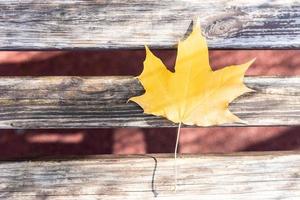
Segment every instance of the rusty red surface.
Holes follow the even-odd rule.
[[[117,154],[128,153],[162,153],[173,152],[176,138],[176,129],[172,128],[142,129],[138,128],[122,129],[62,130],[0,130],[0,143],[1,147],[0,158],[13,157],[34,157],[50,155],[65,155],[108,154],[113,153]],[[142,70],[142,64],[145,55],[143,50],[124,51],[100,51],[46,52],[0,52],[0,76],[24,76],[29,75],[33,76],[46,75],[76,75],[81,76],[92,75],[138,75]],[[300,127],[253,127],[251,128],[186,128],[182,129],[180,140],[180,153],[188,153],[228,152],[266,150],[289,150],[300,149]],[[262,50],[244,50],[240,51],[210,51],[211,66],[215,69],[231,64],[239,64],[256,57],[256,61],[248,71],[247,75],[300,75],[300,50],[284,50],[280,51]],[[171,69],[175,61],[177,51],[169,50],[161,50],[154,53],[162,58],[165,64]]]

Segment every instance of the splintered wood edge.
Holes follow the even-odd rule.
[[[4,161],[0,162],[0,197],[7,199],[34,199],[38,198],[51,199],[84,199],[89,198],[112,199],[138,199],[142,198],[151,199],[159,198],[168,199],[210,199],[261,199],[296,199],[300,198],[300,152],[244,152],[235,154],[203,155],[181,155],[177,161],[178,176],[177,193],[174,192],[174,161],[173,154],[126,155],[120,156],[111,155],[82,157],[78,159],[77,157],[56,160]]]
[[[143,114],[143,110],[136,104],[128,101],[129,97],[140,95],[144,93],[143,88],[138,81],[132,77],[113,77],[9,77],[0,79],[0,128],[26,129],[45,128],[74,128],[127,127],[177,127],[177,125],[163,118],[151,115]],[[300,77],[245,77],[245,84],[256,92],[248,93],[234,100],[230,105],[230,110],[247,123],[226,124],[222,126],[288,126],[300,124]]]
[[[153,48],[174,48],[178,41],[190,33],[193,19],[199,17],[203,31],[208,41],[209,48],[216,49],[252,49],[256,48],[283,49],[300,48],[299,16],[300,3],[293,0],[275,0],[271,1],[259,0],[215,0],[197,1],[149,0],[131,0],[93,1],[71,0],[67,1],[59,0],[23,0],[21,4],[18,0],[0,1],[1,16],[0,29],[0,49],[18,50],[31,49],[40,50],[51,49],[130,49],[143,48],[145,44]]]

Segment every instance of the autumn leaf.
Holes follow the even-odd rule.
[[[242,94],[252,91],[243,84],[243,79],[246,71],[252,63],[254,59],[244,64],[228,66],[214,72],[210,67],[208,49],[205,38],[202,36],[199,21],[197,21],[194,26],[191,34],[183,41],[179,41],[174,73],[168,70],[160,59],[155,56],[146,45],[146,58],[144,62],[144,68],[141,74],[137,77],[145,89],[145,93],[143,95],[130,98],[129,100],[136,102],[144,109],[144,113],[162,116],[176,123],[181,123],[189,125],[207,126],[216,125],[227,123],[240,122],[243,121],[228,110],[229,103]]]

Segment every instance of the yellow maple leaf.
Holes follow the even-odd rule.
[[[168,70],[160,59],[155,56],[146,45],[146,58],[144,62],[144,68],[141,74],[137,77],[145,89],[145,93],[143,95],[130,98],[129,100],[136,102],[144,109],[144,113],[162,116],[176,123],[181,123],[189,125],[208,126],[236,122],[244,122],[229,111],[228,107],[230,102],[244,93],[252,91],[243,84],[243,79],[246,71],[252,63],[254,59],[244,64],[228,66],[219,70],[213,71],[210,66],[209,61],[208,49],[205,38],[202,35],[199,21],[197,20],[192,32],[187,39],[179,42],[174,73]]]

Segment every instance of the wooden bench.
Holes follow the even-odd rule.
[[[145,43],[152,48],[174,48],[178,40],[190,32],[191,19],[199,15],[210,49],[298,49],[300,45],[300,2],[289,0],[275,0],[271,1],[259,0],[209,0],[203,1],[139,0],[135,1],[127,0],[98,1],[88,0],[21,0],[0,1],[1,16],[0,25],[0,50],[38,50],[61,49],[66,50],[85,49],[141,49]],[[141,155],[115,156],[111,155],[59,158],[48,158],[21,160],[6,160],[0,162],[0,199],[151,199],[156,197],[160,199],[233,199],[300,199],[300,153],[296,152],[270,152],[240,153],[221,155],[181,155],[177,162],[178,170],[178,178],[177,193],[173,192],[174,170],[173,155]],[[0,128],[11,129],[66,128],[129,127],[175,127],[176,125],[162,118],[144,114],[140,107],[133,103],[126,103],[129,97],[143,93],[142,87],[134,77],[0,77]],[[246,124],[230,124],[230,126],[293,126],[300,125],[300,77],[246,77],[245,83],[257,91],[236,99],[230,106],[231,111],[248,123]]]

